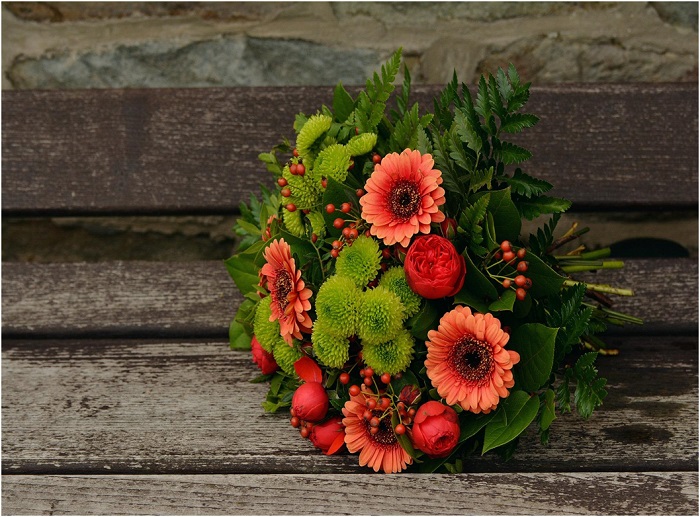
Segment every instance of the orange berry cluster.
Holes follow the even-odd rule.
[[[514,288],[517,300],[522,301],[525,299],[527,292],[533,285],[531,278],[524,275],[529,269],[529,263],[525,260],[527,253],[526,248],[520,248],[516,251],[513,250],[512,244],[505,239],[500,245],[500,250],[493,256],[497,260],[501,260],[511,266],[515,267],[517,274],[514,278],[504,278],[501,285],[506,289]]]

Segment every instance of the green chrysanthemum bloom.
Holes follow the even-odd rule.
[[[326,232],[325,220],[322,214],[318,212],[310,212],[307,217],[311,224],[312,232],[317,235],[320,240],[325,236]]]
[[[353,245],[344,247],[341,251],[336,261],[336,271],[338,275],[352,278],[356,285],[361,288],[365,287],[368,283],[374,279],[380,268],[381,255],[378,244],[373,238],[362,235],[351,244]]]
[[[335,144],[326,148],[320,152],[314,163],[313,172],[314,177],[319,180],[323,177],[329,177],[341,182],[346,179],[350,162],[350,155],[344,146],[339,144]]]
[[[363,343],[374,344],[383,343],[394,338],[402,328],[404,317],[404,309],[399,297],[382,286],[363,293],[357,316],[357,335],[362,339]]]
[[[284,222],[287,229],[292,234],[298,237],[303,237],[305,233],[304,225],[302,219],[302,214],[300,210],[297,210],[293,212],[283,209],[282,212]]]
[[[374,133],[362,133],[364,134],[357,135],[351,138],[346,145],[346,148],[351,156],[359,156],[370,152],[376,144],[377,140],[377,135]]]
[[[299,132],[296,141],[296,148],[299,154],[303,157],[310,153],[310,149],[318,139],[322,137],[331,127],[332,119],[330,116],[316,114],[309,118]]]
[[[322,196],[320,180],[315,180],[310,173],[302,176],[290,174],[289,166],[285,166],[282,175],[287,181],[287,186],[292,194],[283,203],[292,203],[296,205],[298,209],[306,209],[318,204]]]
[[[335,325],[319,317],[314,324],[311,339],[316,357],[323,365],[334,368],[342,368],[349,358],[349,351],[350,343],[346,337],[337,337],[330,331]]]
[[[269,321],[272,314],[271,307],[272,299],[270,295],[258,302],[254,318],[254,332],[257,339],[263,349],[271,353],[276,342],[280,340],[280,327],[278,321]]]
[[[281,338],[274,344],[273,351],[273,355],[275,360],[281,369],[286,373],[290,375],[296,375],[294,364],[303,355],[296,345],[292,346],[288,344]]]
[[[341,337],[348,337],[356,334],[356,322],[358,306],[360,301],[361,292],[350,277],[335,275],[325,282],[320,288],[317,295],[315,304],[317,316],[326,320],[328,333]]]
[[[413,356],[414,346],[414,341],[410,333],[403,329],[394,339],[384,343],[378,344],[372,344],[364,343],[362,351],[364,360],[367,365],[373,368],[376,373],[388,373],[392,375],[407,369],[411,362]]]
[[[384,273],[379,281],[379,285],[385,287],[399,297],[404,307],[406,318],[410,317],[418,312],[422,299],[419,295],[412,291],[408,285],[404,269],[398,266],[391,268]]]

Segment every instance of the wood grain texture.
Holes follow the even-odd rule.
[[[13,342],[4,340],[2,363],[2,466],[4,474],[112,474],[341,473],[359,473],[369,471],[358,466],[357,456],[323,456],[289,426],[287,413],[267,414],[261,408],[268,386],[248,382],[257,374],[248,352],[229,351],[225,342],[191,341],[176,342],[104,340],[62,341],[50,340]],[[472,457],[465,467],[469,472],[684,471],[698,469],[698,376],[697,337],[611,338],[609,343],[622,351],[619,357],[601,357],[598,362],[600,373],[609,380],[609,396],[588,422],[570,414],[553,421],[550,446],[541,446],[535,429],[526,432],[512,461],[504,463],[493,454]]]
[[[3,211],[6,215],[27,215],[195,213],[230,213],[262,183],[271,185],[272,179],[257,159],[258,153],[267,151],[284,136],[293,138],[292,123],[296,112],[311,113],[333,100],[331,87],[38,91],[3,91],[2,143],[2,181]],[[696,207],[698,198],[698,85],[689,84],[563,85],[533,88],[528,110],[542,117],[539,125],[514,139],[534,152],[527,171],[556,185],[553,194],[572,199],[579,208]],[[432,99],[439,87],[416,87],[415,98],[423,107],[432,109]]]
[[[399,476],[306,474],[292,475],[104,476],[3,476],[3,515],[254,515],[355,515],[361,514],[484,515],[549,515],[692,515],[698,512],[698,474],[689,472],[642,472],[638,473],[569,473],[440,475],[436,476],[404,475]],[[397,497],[377,499],[377,505],[368,505],[367,494],[392,494],[402,494]]]
[[[229,322],[233,317],[241,299],[222,262],[201,262],[173,263],[133,262],[41,264],[19,263],[4,263],[2,269],[3,295],[2,299],[3,321],[2,332],[5,337],[118,336],[160,337],[227,336]],[[628,259],[625,269],[603,271],[587,277],[592,281],[632,287],[638,295],[630,298],[617,298],[616,309],[646,319],[645,327],[626,327],[625,332],[697,333],[698,300],[691,296],[668,296],[667,292],[682,291],[697,283],[698,263],[690,259]]]

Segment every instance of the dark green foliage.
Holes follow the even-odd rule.
[[[378,126],[384,115],[387,100],[394,89],[394,81],[399,70],[401,61],[401,49],[398,49],[386,64],[381,67],[381,76],[375,72],[372,79],[367,80],[365,91],[361,92],[357,100],[357,106],[353,113],[354,125],[358,128],[360,132],[372,132]]]
[[[555,354],[554,358],[555,364],[560,364],[564,357],[571,352],[574,345],[580,343],[581,336],[587,331],[593,308],[582,306],[585,289],[584,283],[561,290],[559,294],[548,298],[546,302],[547,311],[545,318],[548,326],[560,328],[555,344]]]
[[[554,232],[561,216],[559,213],[555,213],[546,224],[538,229],[536,235],[531,234],[529,240],[529,245],[532,252],[544,259],[547,253],[547,249],[551,246],[554,240]]]
[[[468,249],[474,254],[478,256],[483,256],[489,251],[481,245],[484,241],[482,222],[485,217],[487,208],[490,200],[490,195],[487,194],[482,196],[472,204],[467,206],[463,211],[459,219],[458,224],[459,231],[466,234],[468,242]]]

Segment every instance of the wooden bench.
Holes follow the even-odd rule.
[[[627,258],[625,270],[599,273],[596,281],[630,285],[638,296],[621,300],[618,308],[646,319],[646,326],[617,329],[606,339],[621,355],[599,358],[600,373],[609,379],[609,396],[588,422],[570,414],[554,421],[550,446],[541,446],[532,431],[509,463],[488,455],[469,460],[462,475],[375,475],[357,466],[357,456],[323,456],[289,426],[287,414],[265,415],[260,405],[267,386],[248,383],[257,373],[248,353],[228,350],[227,327],[240,299],[221,262],[3,263],[2,430],[2,514],[340,514],[344,513],[499,514],[597,513],[610,514],[696,514],[698,510],[698,270],[696,258]],[[261,183],[273,183],[256,157],[290,132],[295,112],[311,112],[332,98],[331,87],[176,90],[3,91],[2,198],[4,217],[193,214],[231,214]],[[574,200],[573,211],[694,211],[698,205],[698,86],[680,85],[569,85],[533,88],[530,108],[542,121],[520,141],[535,153],[529,171],[555,184],[554,194]],[[437,88],[420,87],[414,96],[426,108]]]

